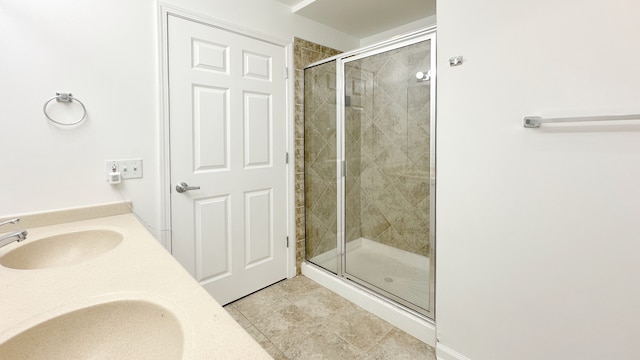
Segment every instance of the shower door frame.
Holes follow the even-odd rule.
[[[361,50],[336,59],[337,117],[337,132],[336,136],[337,148],[337,198],[338,213],[337,224],[338,228],[337,245],[339,259],[338,264],[338,275],[356,283],[375,293],[379,293],[395,301],[420,315],[435,320],[435,200],[436,136],[436,111],[435,107],[436,85],[436,36],[435,29],[428,29]],[[429,145],[430,149],[429,184],[430,191],[429,232],[430,252],[429,259],[429,308],[425,309],[410,303],[393,294],[371,285],[346,271],[347,254],[346,243],[346,168],[346,147],[344,135],[346,131],[345,96],[345,63],[358,60],[415,44],[423,41],[429,41],[431,56],[430,72],[431,76],[430,85],[430,128]]]
[[[435,290],[436,210],[436,135],[436,26],[414,32],[373,45],[331,57],[306,66],[307,69],[336,60],[336,131],[336,139],[337,231],[336,239],[337,243],[337,276],[348,280],[364,290],[377,296],[391,300],[417,316],[430,320],[435,322]],[[346,130],[345,111],[345,83],[344,64],[350,62],[407,46],[424,41],[429,41],[431,54],[430,65],[430,126],[429,145],[430,149],[429,182],[430,195],[429,228],[429,308],[425,309],[410,303],[399,297],[369,284],[346,272],[346,190],[345,186],[346,174],[346,152],[344,135]]]

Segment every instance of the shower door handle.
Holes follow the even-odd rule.
[[[183,193],[190,190],[199,190],[200,188],[200,186],[190,186],[186,183],[184,182],[182,182],[176,185],[176,191],[179,193]]]

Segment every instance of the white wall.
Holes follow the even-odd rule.
[[[579,359],[638,359],[637,336],[640,332],[640,288],[638,284],[640,244],[640,190],[640,122],[623,125],[567,125],[559,128],[523,129],[521,120],[525,115],[568,116],[640,113],[640,38],[638,30],[640,3],[634,0],[590,1],[573,0],[557,1],[522,0],[518,2],[445,0],[438,2],[438,77],[437,299],[436,308],[439,354],[444,359],[454,359],[456,353],[474,360]],[[447,58],[463,54],[464,65],[449,68]]]
[[[393,29],[369,36],[360,40],[360,46],[363,47],[379,43],[379,42],[387,40],[391,38],[409,33],[415,31],[430,27],[436,25],[436,16],[432,15],[403,25]]]
[[[158,237],[160,223],[159,76],[157,8],[155,1],[97,0],[75,1],[5,0],[0,2],[0,133],[1,168],[0,183],[0,217],[16,214],[113,202],[128,198],[133,201],[134,209],[154,230]],[[296,36],[345,50],[357,47],[360,41],[291,13],[283,4],[270,0],[174,0],[171,4],[288,41]],[[42,112],[43,103],[57,91],[70,91],[86,105],[89,115],[86,123],[71,129],[63,129],[47,122]],[[137,180],[127,180],[115,188],[105,182],[105,159],[144,158],[144,178]]]
[[[144,179],[131,180],[121,185],[125,198],[134,199],[134,208],[150,222],[156,223],[158,185],[157,150],[158,144],[156,71],[155,10],[152,1],[116,2],[94,1],[0,1],[0,80],[0,110],[2,165],[3,173],[0,177],[0,216],[13,214],[120,201],[120,194],[105,182],[105,159],[142,157],[144,161]],[[85,123],[76,128],[65,129],[49,124],[42,112],[42,105],[57,91],[70,91],[85,104],[89,115]],[[126,4],[126,9],[117,8]]]

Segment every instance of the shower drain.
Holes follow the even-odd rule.
[[[386,282],[393,282],[393,279],[389,277],[387,277],[383,280]]]

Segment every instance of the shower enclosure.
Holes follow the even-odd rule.
[[[419,314],[434,319],[434,232],[435,108],[435,31],[415,32],[404,37],[341,55],[311,65],[304,70],[305,158],[305,260]]]

